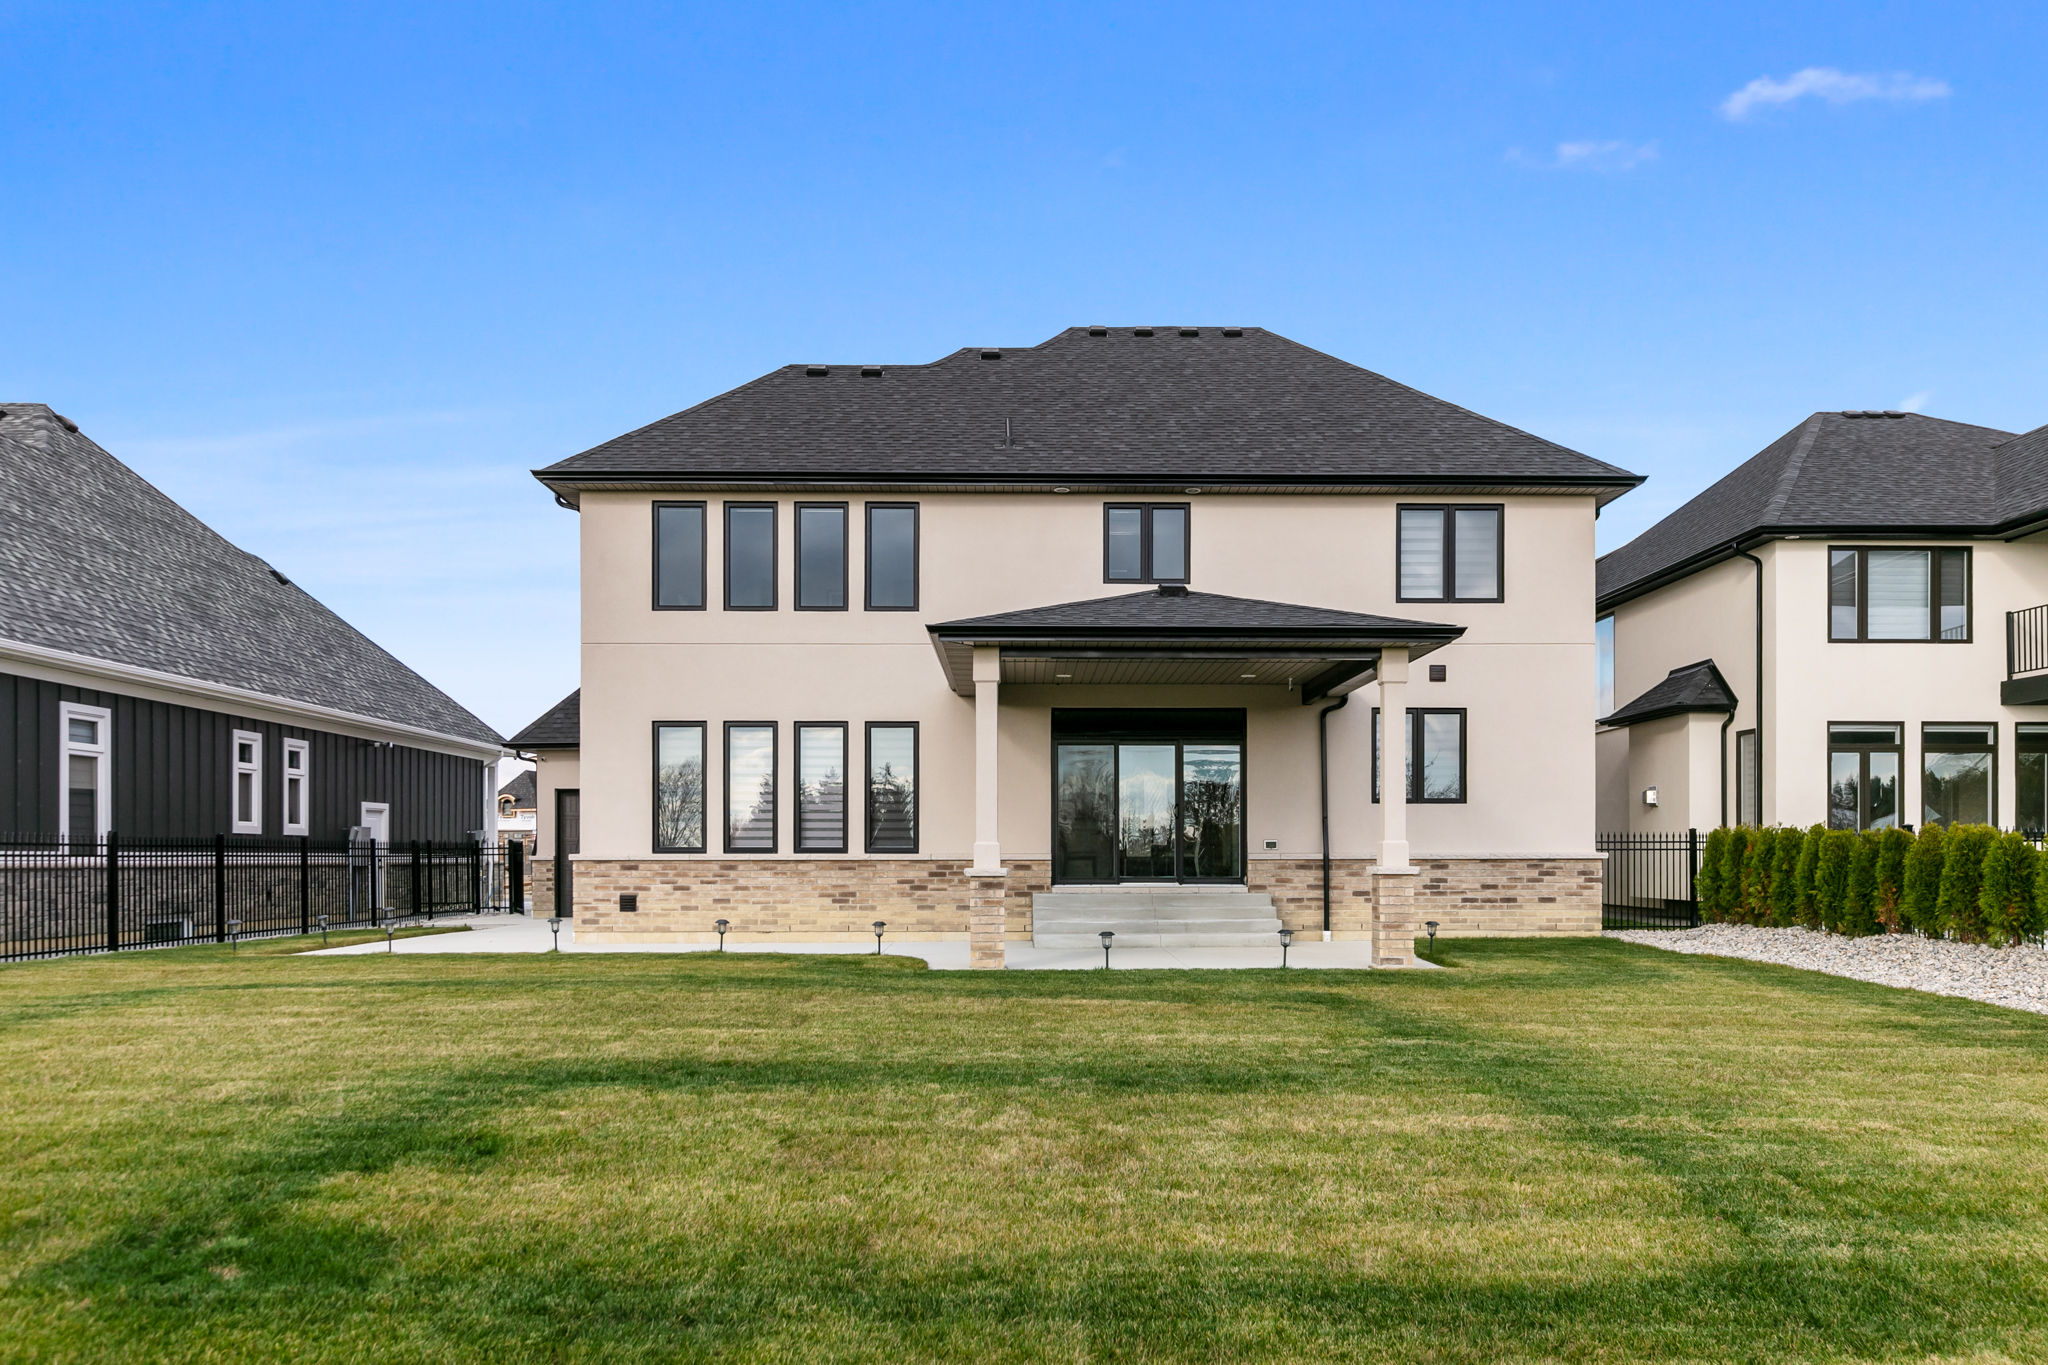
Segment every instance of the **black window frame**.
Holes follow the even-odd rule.
[[[1394,548],[1395,600],[1405,602],[1501,603],[1505,601],[1505,505],[1500,503],[1396,503]],[[1410,511],[1435,511],[1443,513],[1442,576],[1444,592],[1437,596],[1410,596],[1405,593],[1401,571],[1401,553],[1403,530],[1402,514]],[[1466,597],[1456,595],[1456,511],[1495,511],[1496,594],[1489,597]]]
[[[849,723],[844,721],[792,721],[792,779],[793,802],[792,851],[797,853],[844,854],[850,852],[851,796],[851,762]],[[835,846],[813,846],[805,842],[803,830],[803,757],[802,734],[806,729],[837,729],[840,737],[840,761],[843,790],[839,839]]]
[[[1926,822],[1926,788],[1928,755],[1938,753],[1983,753],[1989,756],[1987,804],[1988,814],[1987,824],[1997,827],[1999,816],[1999,771],[2000,727],[1997,722],[1975,721],[1925,721],[1920,726],[1919,811],[1922,823]],[[1958,729],[1964,728],[1988,730],[1991,737],[1987,744],[1959,744],[1944,742],[1937,747],[1929,743],[1928,734],[1929,730]]]
[[[779,611],[780,566],[779,562],[780,504],[771,500],[724,501],[722,519],[723,611]],[[771,595],[767,605],[735,606],[732,600],[731,548],[733,543],[731,514],[736,510],[754,510],[765,509],[771,513],[769,550]]]
[[[653,611],[708,611],[709,598],[708,569],[708,504],[704,501],[656,500],[652,506],[652,530],[651,601]],[[698,592],[701,601],[696,606],[666,605],[662,602],[662,512],[666,509],[693,509],[698,511],[701,518],[697,572],[699,577]]]
[[[1734,776],[1735,780],[1735,821],[1737,825],[1761,825],[1760,754],[1757,745],[1758,731],[1753,727],[1735,732]]]
[[[2027,833],[2040,834],[2048,829],[2048,724],[2036,722],[2016,722],[2013,747],[2016,779],[2015,828]],[[2023,813],[2028,803],[2025,785],[2026,769],[2031,766],[2042,769],[2042,779],[2040,820],[2031,825],[2024,823]],[[2036,763],[2030,764],[2026,761],[2030,755],[2036,758]]]
[[[884,612],[903,611],[914,612],[921,609],[921,509],[920,503],[898,501],[876,502],[864,502],[863,535],[864,579],[863,590],[863,610]],[[874,600],[873,515],[876,510],[909,510],[912,516],[911,571],[911,604],[907,606],[877,606]]]
[[[1824,632],[1828,643],[1867,643],[1884,645],[1967,644],[1974,642],[1974,553],[1971,545],[1909,544],[1829,544],[1827,568],[1828,589],[1824,606]],[[1923,638],[1873,638],[1868,635],[1868,557],[1871,551],[1922,551],[1930,554],[1930,634]],[[1856,635],[1848,638],[1833,634],[1833,565],[1837,553],[1856,554]],[[1943,553],[1961,553],[1963,562],[1964,614],[1964,634],[1958,638],[1945,637],[1941,632],[1943,572],[1941,567]]]
[[[1825,823],[1829,829],[1842,828],[1833,824],[1834,805],[1832,800],[1833,758],[1836,753],[1857,753],[1861,755],[1859,763],[1857,823],[1854,828],[1859,832],[1870,828],[1870,797],[1869,756],[1874,753],[1892,753],[1898,757],[1897,790],[1894,797],[1895,805],[1894,826],[1909,827],[1904,819],[1906,726],[1904,722],[1831,722],[1826,722],[1824,779],[1827,785],[1824,800]],[[1892,743],[1836,743],[1836,729],[1893,730],[1898,738]]]
[[[1112,502],[1103,504],[1102,533],[1103,555],[1103,581],[1107,584],[1187,584],[1191,582],[1193,550],[1192,543],[1192,504],[1187,502]],[[1153,573],[1153,514],[1160,510],[1179,510],[1186,516],[1185,572],[1181,577],[1163,578]],[[1109,550],[1110,546],[1109,518],[1112,511],[1140,511],[1140,565],[1142,572],[1138,577],[1111,577]]]
[[[864,848],[868,854],[916,855],[920,852],[923,797],[921,775],[922,748],[921,723],[916,721],[869,721],[864,723],[863,782],[862,804],[863,808]],[[879,844],[876,840],[872,800],[873,780],[873,733],[877,728],[910,729],[912,736],[911,778],[914,804],[911,816],[911,836],[908,847]]]
[[[850,541],[852,532],[850,503],[843,501],[801,501],[793,504],[792,515],[794,609],[800,611],[847,611],[851,609]],[[836,510],[841,513],[842,527],[839,563],[841,604],[837,606],[816,606],[804,604],[803,596],[803,578],[804,548],[802,528],[802,513],[807,510]]]
[[[1410,747],[1407,754],[1409,770],[1406,776],[1407,804],[1457,805],[1469,803],[1470,776],[1469,767],[1469,707],[1406,707]],[[1421,717],[1428,714],[1455,714],[1460,717],[1459,738],[1459,794],[1456,798],[1424,797],[1417,793],[1423,766],[1412,761],[1420,751],[1422,726]],[[1381,782],[1380,706],[1371,707],[1371,802],[1377,805],[1382,799]]]
[[[778,722],[766,720],[723,721],[720,777],[722,790],[722,847],[727,855],[771,855],[780,853],[780,727]],[[735,728],[768,728],[771,738],[770,755],[771,799],[769,848],[733,848],[731,760],[731,731]]]
[[[650,733],[652,749],[650,766],[652,805],[651,813],[650,844],[653,852],[669,854],[706,854],[709,848],[708,821],[710,810],[708,786],[711,773],[710,756],[708,750],[708,722],[701,721],[657,720],[651,723]],[[660,807],[661,795],[661,732],[665,729],[695,729],[699,732],[700,756],[706,786],[704,820],[701,843],[695,847],[664,845],[661,841]]]

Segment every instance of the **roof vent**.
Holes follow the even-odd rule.
[[[1905,411],[1897,410],[1885,410],[1884,417],[1891,419],[1898,419],[1908,415]]]
[[[810,377],[826,377],[829,373],[829,368],[824,366],[810,366],[806,368],[806,375]]]
[[[76,423],[60,414],[55,414],[53,411],[52,416],[67,432],[77,433],[80,429]]]
[[[880,377],[882,373],[881,367],[862,367],[860,371],[861,377],[868,378]]]
[[[1158,595],[1164,597],[1186,597],[1189,593],[1188,587],[1183,584],[1162,584],[1158,586]]]
[[[1133,335],[1139,337],[1150,337],[1154,336],[1154,329],[1150,328],[1137,328],[1133,330]]]
[[[1180,328],[1179,335],[1183,337],[1198,337],[1200,333],[1199,329],[1195,328]]]
[[[1243,333],[1241,328],[1223,328],[1220,333],[1225,337],[1241,337]]]
[[[984,350],[980,353],[982,359],[986,361],[993,360],[999,360],[1003,358],[1003,353],[999,350]]]
[[[268,569],[269,574],[281,585],[286,586],[291,586],[291,581],[284,575],[273,567]]]
[[[1088,333],[1091,337],[1105,337],[1108,333],[1107,327],[1095,326],[1087,329]]]

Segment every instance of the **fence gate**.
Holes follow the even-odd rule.
[[[1682,833],[1610,833],[1597,835],[1596,847],[1603,855],[1602,929],[1680,929],[1700,925],[1695,889],[1701,842],[1696,829]]]

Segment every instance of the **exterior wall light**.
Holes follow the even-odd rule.
[[[1099,936],[1105,956],[1105,971],[1109,970],[1110,961],[1109,957],[1112,941],[1115,936],[1114,931],[1101,931]]]
[[[882,955],[882,945],[883,937],[887,922],[881,921],[876,921],[871,925],[877,942],[876,955]]]
[[[1659,794],[1657,786],[1651,786],[1644,789],[1643,794],[1644,806],[1654,808],[1659,805]]]
[[[725,936],[729,927],[729,921],[722,918],[715,921],[714,927],[719,937],[719,952],[725,952]]]

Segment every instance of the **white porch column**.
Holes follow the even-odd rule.
[[[972,677],[975,688],[975,839],[972,864],[968,869],[970,967],[1001,970],[1005,965],[1007,873],[1001,864],[998,813],[999,776],[998,767],[999,742],[998,709],[1000,682],[1000,648],[979,646],[973,649]]]
[[[1409,663],[1407,647],[1384,647],[1377,669],[1380,713],[1380,802],[1383,825],[1381,847],[1373,878],[1372,962],[1375,967],[1411,967],[1415,964],[1414,945],[1418,918],[1418,870],[1410,864],[1407,831],[1407,739],[1405,692]]]
[[[1406,868],[1409,864],[1409,846],[1407,832],[1407,752],[1408,727],[1406,723],[1405,690],[1408,674],[1408,652],[1406,647],[1383,648],[1377,670],[1380,717],[1380,790],[1383,827],[1379,869]]]

